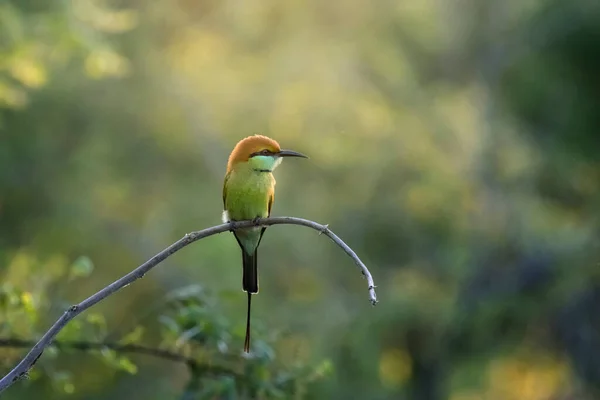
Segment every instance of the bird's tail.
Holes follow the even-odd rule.
[[[248,354],[250,347],[250,326],[251,304],[251,297],[253,293],[258,293],[258,281],[257,258],[257,250],[256,248],[252,256],[242,249],[243,265],[243,290],[247,292],[248,296],[247,303],[247,314],[246,333],[244,347],[244,351]]]
[[[257,246],[252,255],[248,254],[242,247],[243,267],[243,290],[249,293],[258,293],[258,282],[257,259]]]

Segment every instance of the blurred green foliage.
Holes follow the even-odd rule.
[[[600,396],[600,268],[600,191],[598,69],[600,62],[600,3],[586,0],[430,1],[334,1],[82,0],[74,1],[6,0],[0,3],[0,334],[3,371],[9,371],[23,354],[23,347],[8,345],[7,339],[36,340],[67,307],[104,287],[188,232],[217,224],[221,213],[221,185],[228,153],[243,136],[260,132],[312,157],[307,162],[286,162],[277,172],[278,190],[273,212],[325,222],[363,258],[374,275],[381,304],[371,309],[361,275],[338,248],[308,229],[284,225],[268,228],[261,249],[261,292],[254,300],[252,357],[242,357],[245,309],[239,251],[231,234],[207,238],[174,255],[146,276],[72,321],[31,371],[29,380],[19,381],[3,395],[8,399],[128,399],[270,399],[274,398],[510,400],[591,399]],[[132,345],[169,352],[189,360],[177,361],[126,351],[116,345]],[[68,345],[81,342],[114,344],[105,348]]]

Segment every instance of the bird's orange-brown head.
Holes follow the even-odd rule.
[[[280,146],[277,141],[268,137],[261,135],[252,135],[254,136],[249,136],[239,141],[234,148],[229,157],[227,168],[228,171],[232,169],[233,165],[242,162],[247,162],[253,154],[266,150],[274,153],[280,151]]]
[[[300,153],[289,150],[282,150],[278,142],[268,137],[261,135],[253,135],[240,140],[236,145],[230,155],[227,166],[228,173],[234,168],[236,164],[255,160],[257,164],[264,165],[273,164],[273,168],[277,166],[281,160],[280,157],[298,157],[309,158]]]

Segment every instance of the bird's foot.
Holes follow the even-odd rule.
[[[237,221],[231,220],[227,223],[229,223],[229,231],[231,232],[235,232],[236,222]]]
[[[253,224],[258,226],[261,219],[262,218],[258,216],[256,217],[252,220]]]

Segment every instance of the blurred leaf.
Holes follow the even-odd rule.
[[[127,357],[123,356],[119,356],[117,352],[110,349],[106,348],[101,350],[102,359],[109,365],[126,372],[130,374],[137,374],[138,370],[137,366]]]
[[[75,386],[73,382],[73,375],[68,371],[61,370],[52,374],[53,380],[53,384],[61,391],[67,394],[73,394],[75,391]]]
[[[175,346],[177,347],[181,347],[191,339],[193,339],[197,334],[201,332],[201,329],[198,327],[193,327],[195,328],[188,329],[181,333],[175,342]]]
[[[142,326],[136,326],[134,330],[124,336],[119,341],[120,344],[126,344],[137,343],[141,342],[141,340],[146,329]]]
[[[172,334],[179,334],[180,330],[180,328],[176,321],[170,317],[165,315],[161,315],[160,317],[159,315],[159,321],[162,325],[166,327],[168,332]]]
[[[93,313],[86,316],[86,321],[92,329],[92,331],[89,335],[90,337],[94,337],[100,340],[106,336],[107,328],[106,318],[102,315],[97,313]]]
[[[166,298],[168,301],[183,300],[189,299],[191,298],[196,299],[200,298],[204,295],[204,291],[201,285],[195,284],[191,284],[193,285],[184,286],[180,288],[174,289],[167,293]]]
[[[34,321],[37,319],[38,315],[37,307],[34,303],[33,297],[32,293],[28,292],[22,292],[21,295],[21,304],[30,319],[30,320]]]
[[[90,275],[93,271],[94,265],[90,258],[86,256],[80,256],[75,260],[71,266],[70,271],[70,278],[86,277]]]
[[[331,375],[332,374],[334,370],[334,366],[331,360],[323,360],[320,364],[315,367],[311,379],[321,379]]]
[[[129,359],[125,357],[120,357],[119,362],[119,368],[124,371],[132,375],[137,374],[138,370],[137,366]]]

